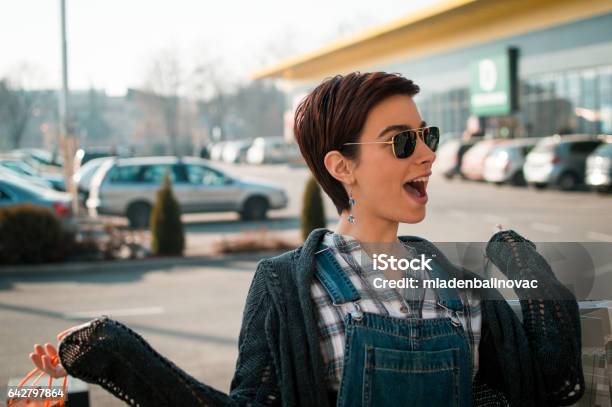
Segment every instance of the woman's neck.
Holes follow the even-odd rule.
[[[353,237],[361,242],[376,243],[394,243],[398,242],[397,231],[398,233],[398,222],[394,222],[377,218],[371,217],[364,219],[361,216],[354,225],[348,221],[348,211],[343,211],[336,227],[335,232],[339,234],[348,235]]]

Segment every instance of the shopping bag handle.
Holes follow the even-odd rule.
[[[32,387],[47,373],[37,367],[35,367],[18,383],[16,387],[19,388],[23,387],[31,378],[39,372],[41,372],[32,383]],[[59,407],[64,407],[64,401],[66,394],[67,380],[68,376],[67,375],[63,377],[62,386],[62,393],[63,395],[59,402]],[[54,366],[59,364],[59,357],[56,355],[51,358],[51,364]],[[7,407],[11,407],[16,401],[15,399],[12,399],[7,402]],[[53,381],[53,377],[49,375],[49,381],[48,388],[51,388]],[[45,407],[50,407],[50,400],[47,399],[45,402]]]

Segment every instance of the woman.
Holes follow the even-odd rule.
[[[487,256],[508,278],[538,280],[538,288],[515,289],[521,301],[523,323],[517,317],[497,290],[412,289],[404,291],[373,287],[373,275],[391,280],[401,278],[401,271],[382,272],[369,270],[372,253],[365,244],[390,245],[408,258],[421,254],[435,258],[433,270],[416,277],[473,279],[479,276],[449,262],[435,246],[423,238],[397,235],[399,223],[418,223],[425,218],[428,182],[440,132],[423,121],[413,100],[420,88],[398,74],[358,72],[325,80],[303,100],[296,111],[294,132],[301,152],[314,176],[336,206],[340,219],[335,231],[316,228],[299,248],[259,262],[248,293],[239,338],[239,354],[229,396],[199,382],[152,349],[140,336],[119,322],[103,317],[60,333],[59,347],[35,345],[32,361],[55,377],[68,374],[102,386],[128,403],[146,406],[187,405],[228,406],[267,405],[284,406],[431,405],[452,406],[485,405],[530,406],[572,404],[583,395],[579,314],[575,298],[556,278],[533,244],[513,231],[501,231],[493,235],[487,246]],[[61,364],[53,365],[50,359],[58,354]]]

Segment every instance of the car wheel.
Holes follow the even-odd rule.
[[[538,190],[546,189],[547,185],[546,183],[535,182],[537,183],[530,183],[528,184],[529,186],[534,188]]]
[[[526,184],[524,176],[522,172],[523,171],[517,171],[513,176],[511,180],[511,184],[515,186],[523,186]]]
[[[149,221],[152,209],[150,204],[143,202],[137,202],[129,205],[127,211],[127,217],[131,228],[138,229],[147,228],[149,225]]]
[[[562,190],[567,191],[576,189],[578,185],[578,177],[574,174],[570,172],[567,172],[562,174],[557,182],[557,186]]]
[[[261,197],[252,197],[247,199],[240,214],[242,220],[261,220],[266,219],[267,212],[268,208],[268,202],[265,198]]]
[[[604,194],[608,194],[612,192],[612,186],[608,186],[610,185],[606,186],[601,186],[595,187],[595,191],[599,194],[606,195]]]

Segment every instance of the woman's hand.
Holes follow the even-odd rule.
[[[45,343],[45,345],[35,344],[34,347],[34,352],[28,355],[36,367],[48,374],[54,378],[60,378],[66,376],[67,372],[61,364],[57,349],[57,348],[50,343]],[[56,336],[59,343],[67,336],[71,333],[77,330],[85,327],[93,321],[90,321],[67,329],[61,332]]]

